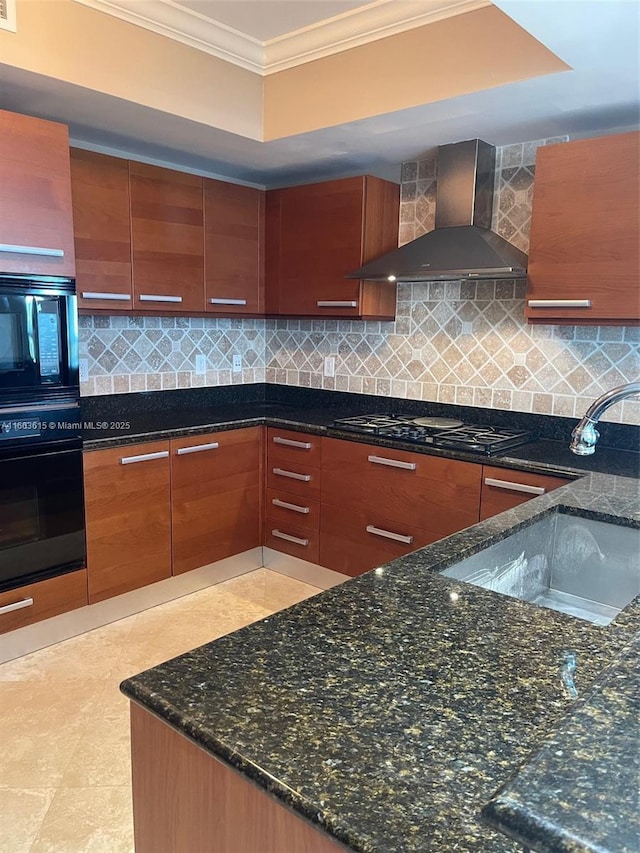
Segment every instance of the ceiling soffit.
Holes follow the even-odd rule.
[[[251,36],[169,0],[74,0],[83,5],[98,10],[210,54],[260,75],[265,76],[444,19],[492,5],[491,0],[376,0],[361,7],[263,42]]]

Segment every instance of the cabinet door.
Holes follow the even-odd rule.
[[[260,545],[260,519],[262,472],[261,461],[262,452],[261,427],[253,427],[171,440],[173,570],[173,574],[179,574],[236,554]]]
[[[204,247],[206,311],[223,316],[264,313],[264,191],[210,179],[204,179]]]
[[[367,260],[397,246],[398,220],[398,189],[396,185],[367,176],[351,178],[277,190],[267,194],[267,313],[298,316],[353,317],[374,317],[392,319],[395,314],[395,289],[393,285],[349,280],[343,277]]]
[[[170,469],[169,462],[169,443],[165,441],[132,445],[88,452],[84,456],[87,557],[89,604],[171,577]]]
[[[552,476],[488,466],[483,466],[483,479],[481,497],[480,519],[483,520],[567,484],[571,480]]]
[[[129,166],[127,160],[78,149],[71,149],[71,173],[76,260],[76,277],[79,307],[88,309],[131,310],[132,305],[130,203],[129,194]]]
[[[65,125],[0,110],[0,269],[5,273],[39,274],[74,277],[75,271],[68,133]]]
[[[204,312],[203,178],[197,176],[130,161],[131,217],[134,309],[157,313]]]
[[[537,154],[529,259],[526,315],[530,323],[626,324],[640,321],[640,156],[640,134],[636,132],[541,147]]]

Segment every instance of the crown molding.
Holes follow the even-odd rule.
[[[257,74],[264,76],[441,20],[492,5],[491,0],[376,0],[362,7],[264,42],[181,6],[173,0],[73,0],[81,5],[100,11],[205,52]]]
[[[265,55],[264,74],[268,75],[277,72],[441,20],[492,5],[491,0],[393,0],[378,0],[366,6],[273,39],[265,43]]]

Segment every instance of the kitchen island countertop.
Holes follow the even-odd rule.
[[[605,628],[440,576],[442,569],[508,535],[516,527],[558,506],[635,527],[640,525],[638,480],[595,473],[422,549],[123,682],[123,692],[204,749],[237,769],[278,799],[351,850],[366,853],[455,850],[494,853],[520,850],[519,843],[489,828],[479,815],[484,805],[524,765],[569,712],[567,726],[581,708],[562,685],[561,670],[569,650],[577,659],[576,684],[580,697],[589,696],[610,663],[624,665],[624,650],[640,629],[640,598],[636,598]],[[620,796],[619,822],[632,823],[625,798]],[[585,743],[596,762],[604,759],[596,743]],[[559,782],[569,802],[571,779]],[[632,689],[631,679],[618,681],[621,692]],[[592,791],[592,811],[598,812],[598,791]],[[638,723],[623,714],[621,726]],[[623,775],[612,773],[609,782],[624,781]]]

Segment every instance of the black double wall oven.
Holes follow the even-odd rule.
[[[0,275],[0,592],[75,570],[85,565],[85,537],[78,362],[77,304],[74,280],[60,277]]]

